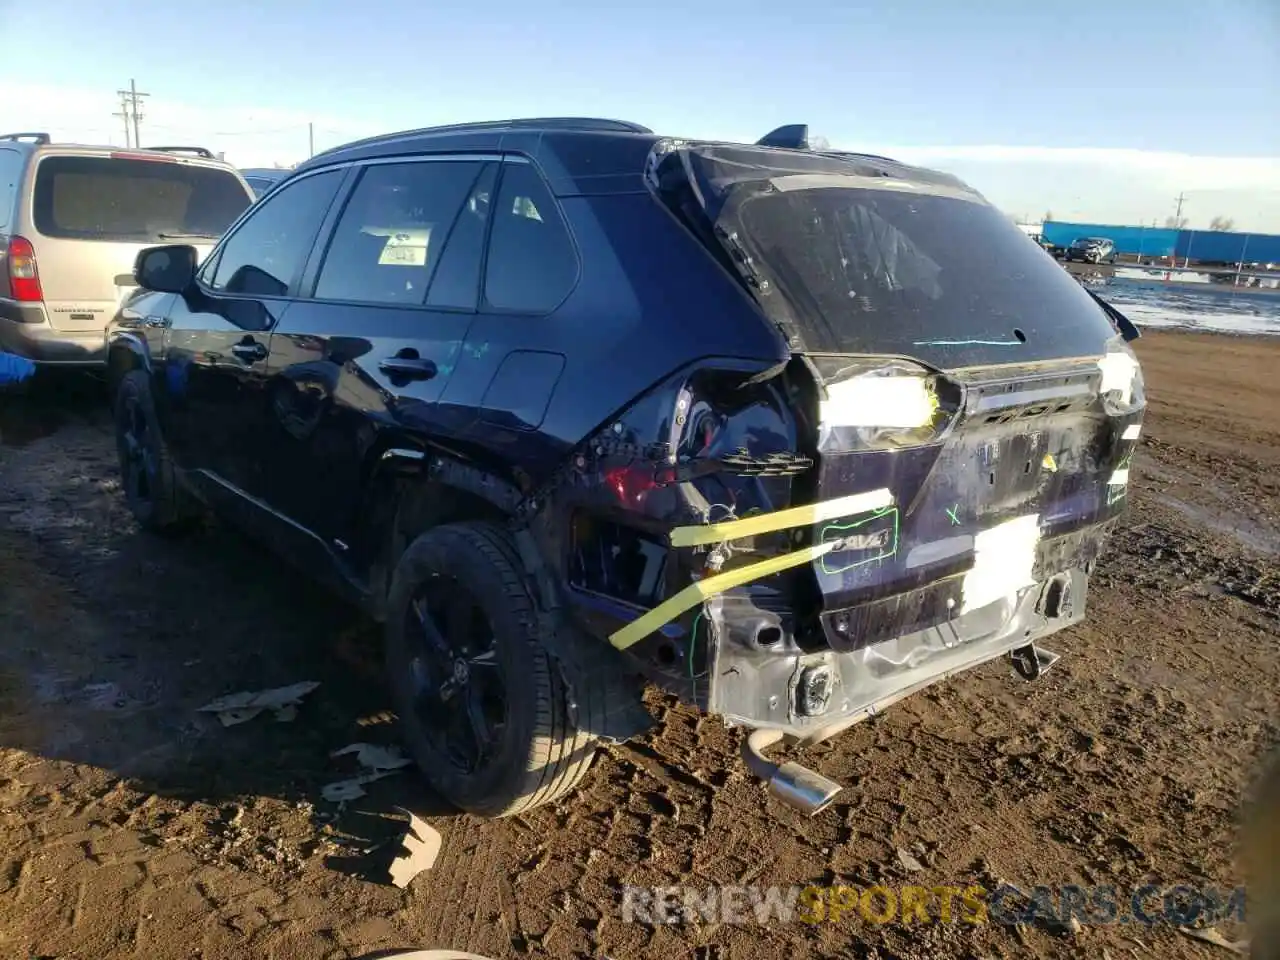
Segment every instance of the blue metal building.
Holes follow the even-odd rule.
[[[1189,259],[1193,262],[1250,263],[1280,263],[1280,235],[1251,233],[1111,225],[1107,224],[1046,221],[1042,228],[1042,237],[1058,246],[1066,246],[1079,237],[1104,237],[1113,240],[1119,253],[1143,257],[1175,257],[1180,260]]]

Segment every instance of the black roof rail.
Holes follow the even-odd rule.
[[[577,117],[554,117],[550,118],[526,118],[495,121],[485,121],[450,124],[392,132],[365,138],[336,146],[316,155],[324,156],[356,147],[362,147],[435,134],[460,133],[507,129],[543,130],[550,129],[570,131],[631,133],[651,135],[654,131],[638,123],[601,118]]]
[[[193,146],[150,146],[142,149],[153,151],[171,153],[185,153],[190,154],[207,159],[216,159],[214,154],[206,148]]]
[[[405,132],[409,134],[422,134],[506,128],[529,129],[553,129],[651,134],[652,130],[636,123],[602,118],[578,117],[552,117],[548,118],[526,118],[497,121],[482,121],[444,125]],[[391,134],[395,136],[406,134]]]
[[[46,132],[17,132],[13,133],[0,134],[0,140],[15,141],[30,140],[37,144],[45,145],[51,143],[51,135]]]

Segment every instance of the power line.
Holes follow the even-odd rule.
[[[143,115],[139,110],[140,98],[150,97],[149,93],[139,92],[136,87],[136,82],[131,78],[129,90],[118,90],[117,94],[121,97],[122,109],[131,115],[133,131],[133,147],[141,147],[139,123]],[[126,120],[126,140],[127,136],[128,119]]]

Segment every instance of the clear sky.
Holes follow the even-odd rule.
[[[453,121],[543,115],[597,115],[635,120],[666,134],[753,140],[783,122],[805,122],[836,146],[891,154],[957,172],[1012,215],[1150,223],[1172,215],[1180,191],[1193,227],[1225,215],[1242,228],[1280,232],[1280,0],[1135,0],[1065,3],[1058,0],[812,0],[802,3],[659,1],[622,5],[600,0],[496,0],[450,5],[411,0],[313,0],[309,4],[235,0],[199,5],[166,0],[137,0],[115,7],[75,0],[46,5],[0,0],[0,128],[47,129],[60,138],[124,143],[117,90],[134,78],[144,93],[143,143],[192,142],[222,151],[239,165],[289,164],[307,156],[309,122],[317,151],[362,135]]]

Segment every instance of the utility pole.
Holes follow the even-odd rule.
[[[1175,220],[1180,226],[1181,222],[1181,213],[1185,197],[1181,191],[1176,200],[1177,204],[1175,216]]]
[[[132,146],[130,138],[130,121],[129,106],[127,96],[121,91],[121,111],[112,115],[122,119],[125,133],[126,147]]]
[[[314,157],[314,126],[313,122],[309,122],[308,125],[309,149],[309,157]]]
[[[122,102],[122,108],[131,115],[133,130],[133,146],[137,148],[141,147],[139,124],[142,115],[139,111],[139,103],[141,98],[148,97],[149,93],[137,91],[135,81],[131,78],[129,90],[117,90]]]

